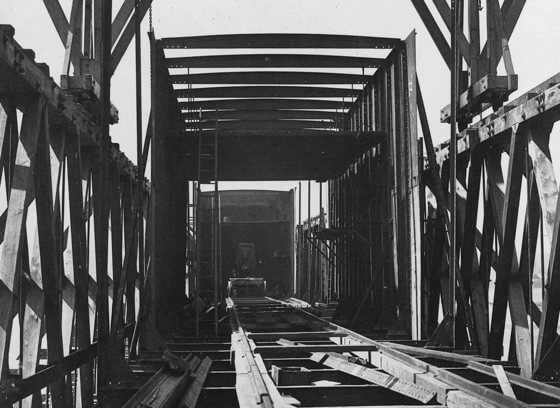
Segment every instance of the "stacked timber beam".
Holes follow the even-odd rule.
[[[235,369],[231,356],[231,342],[229,337],[190,337],[174,336],[165,338],[166,352],[145,350],[141,351],[135,358],[130,360],[130,366],[135,376],[132,380],[121,382],[111,389],[111,398],[107,407],[143,407],[147,405],[155,407],[170,407],[193,408],[238,406],[235,390]]]
[[[166,351],[163,356],[167,363],[166,366],[157,371],[123,406],[123,408],[139,408],[147,406],[155,408],[194,408],[197,404],[202,385],[206,379],[212,362],[210,358],[206,357],[202,360],[199,357],[189,354],[184,358],[179,357],[171,353]]]
[[[302,406],[311,407],[334,406],[386,406],[391,405],[421,407],[451,406],[456,407],[526,407],[548,405],[557,407],[560,403],[560,390],[556,387],[519,376],[519,368],[508,363],[468,354],[451,353],[441,349],[412,346],[404,342],[396,343],[372,340],[342,327],[319,319],[300,307],[295,308],[290,305],[295,301],[283,302],[267,298],[233,298],[228,300],[232,330],[232,350],[237,378],[236,388],[240,406]]]
[[[135,226],[137,215],[131,199],[137,192],[137,170],[108,136],[108,124],[116,118],[110,111],[106,91],[100,88],[99,97],[106,99],[104,121],[107,125],[102,135],[99,116],[102,110],[95,94],[84,101],[83,96],[60,88],[49,75],[49,66],[35,62],[33,52],[22,48],[14,39],[13,27],[0,25],[0,164],[2,195],[0,269],[2,313],[0,319],[0,363],[1,369],[0,406],[21,401],[24,406],[35,404],[48,395],[54,407],[71,407],[79,394],[81,406],[88,407],[101,398],[104,384],[128,376],[129,370],[124,359],[124,352],[134,352],[130,346],[137,319],[136,286],[144,279],[137,274]],[[105,179],[99,179],[99,161],[106,162]],[[150,185],[145,179],[140,193],[149,197]],[[45,348],[44,335],[48,343],[46,367],[41,359]],[[138,213],[149,218],[150,210],[148,206]],[[100,202],[102,189],[106,192],[107,201]],[[22,113],[21,132],[18,125],[18,113]],[[14,318],[19,320],[19,330],[15,331]],[[19,359],[19,368],[13,366],[14,359]],[[105,147],[100,151],[99,144],[103,141]]]

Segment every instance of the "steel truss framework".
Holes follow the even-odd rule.
[[[373,147],[375,156],[384,157],[383,174],[396,174],[392,188],[395,196],[382,205],[395,204],[399,215],[394,225],[384,230],[385,238],[397,246],[384,271],[388,280],[399,271],[392,292],[400,295],[400,330],[410,332],[413,310],[407,299],[417,293],[409,285],[420,264],[420,253],[412,250],[420,235],[419,198],[409,199],[410,194],[419,195],[416,123],[416,104],[415,44],[414,33],[406,41],[385,38],[302,34],[256,34],[250,35],[214,36],[154,39],[152,43],[153,85],[153,112],[156,138],[153,142],[152,176],[156,213],[156,243],[155,262],[162,265],[156,268],[167,273],[168,298],[166,310],[171,311],[177,307],[173,300],[178,298],[179,265],[183,262],[179,246],[185,242],[183,215],[178,216],[179,207],[188,202],[188,190],[182,180],[197,180],[198,143],[211,144],[210,139],[218,138],[217,155],[219,162],[217,176],[219,180],[315,179],[337,178],[356,157],[366,158]],[[254,49],[265,48],[282,49],[283,53],[217,55],[205,57],[165,56],[168,49],[187,49],[235,48],[241,46]],[[312,44],[317,48],[382,49],[387,56],[381,59],[293,53]],[[366,263],[347,267],[350,257],[346,259],[342,249],[337,255],[336,274],[330,278],[341,285]],[[297,291],[299,296],[310,295],[312,281],[319,281],[300,267]],[[365,282],[373,271],[368,268],[352,285]],[[336,83],[347,87],[331,88],[308,85]],[[284,71],[259,71],[263,68],[292,68]],[[362,75],[348,74],[348,68],[362,70]],[[325,73],[322,69],[335,67],[341,71]],[[399,269],[393,267],[398,257],[404,266]],[[374,76],[364,69],[377,66]],[[314,68],[315,72],[302,72],[301,68]],[[208,81],[218,82],[212,87],[204,87]],[[413,324],[415,332],[420,328],[418,322]],[[234,70],[216,73],[213,69]],[[229,87],[231,83],[248,86]],[[310,251],[299,248],[300,254]],[[329,292],[325,281],[324,294]],[[265,82],[254,86],[257,80]]]

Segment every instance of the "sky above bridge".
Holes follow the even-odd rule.
[[[156,37],[246,33],[319,33],[395,37],[403,39],[414,29],[417,33],[417,70],[435,143],[449,139],[449,125],[439,124],[439,110],[449,103],[449,71],[409,0],[207,0],[203,1],[171,0],[153,0],[153,24]],[[519,90],[509,98],[512,99],[560,71],[560,54],[557,49],[560,38],[560,5],[558,0],[529,0],[526,5],[509,44],[512,55],[515,71],[519,76]],[[16,32],[15,38],[25,48],[32,48],[36,53],[36,61],[49,63],[52,76],[58,81],[63,62],[64,50],[41,0],[0,0],[0,23],[14,25]],[[112,80],[112,101],[119,109],[120,123],[111,127],[112,138],[132,160],[136,161],[136,141],[134,92],[135,86],[134,49],[132,45],[125,55]],[[144,130],[149,110],[149,52],[147,34],[142,36]],[[298,183],[269,183],[272,189],[289,189]],[[227,183],[226,187],[267,188],[262,183],[242,185]],[[59,0],[69,16],[71,0]],[[318,200],[312,199],[312,215],[318,212]],[[143,34],[148,31],[148,16],[141,26]],[[115,0],[112,5],[116,13],[122,1]],[[312,195],[316,196],[319,187],[314,186]],[[447,34],[442,21],[438,20],[442,29]],[[429,0],[429,7],[438,16]],[[307,198],[307,192],[305,187],[302,194]]]

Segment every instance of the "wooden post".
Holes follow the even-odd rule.
[[[33,188],[33,172],[35,164],[35,158],[45,102],[42,98],[37,97],[29,105],[23,117],[21,136],[18,144],[12,184],[8,204],[7,216],[2,249],[0,256],[0,280],[3,285],[0,291],[0,303],[6,306],[0,309],[0,375],[7,373],[8,363],[8,349],[10,342],[14,292],[16,288],[16,276],[18,260],[20,253],[21,236],[28,205],[28,196]]]
[[[108,359],[109,324],[107,268],[108,250],[109,186],[109,174],[110,138],[109,134],[110,114],[110,82],[112,73],[111,52],[111,42],[112,0],[104,0],[99,5],[95,2],[98,18],[96,25],[96,52],[97,61],[99,68],[99,81],[101,89],[100,96],[101,113],[100,120],[100,146],[97,167],[94,172],[93,184],[95,235],[96,265],[97,284],[98,288],[97,295],[97,332],[100,342],[98,348],[98,387],[103,387],[108,383],[111,369]]]
[[[524,298],[521,284],[517,278],[519,269],[518,260],[515,250],[516,223],[517,219],[524,157],[523,150],[525,133],[516,127],[511,132],[509,164],[504,196],[501,192],[500,187],[504,182],[501,173],[500,158],[497,154],[487,160],[489,180],[491,184],[492,201],[500,249],[496,279],[489,348],[489,356],[495,358],[501,358],[506,309],[509,302],[512,321],[515,326],[516,344],[516,351],[518,362],[524,376],[529,376],[531,372],[531,344]]]
[[[67,159],[69,204],[72,242],[72,253],[74,269],[75,301],[75,326],[77,347],[81,350],[85,350],[90,344],[90,328],[88,296],[89,277],[86,256],[87,248],[86,231],[84,218],[81,167],[81,159],[79,137],[75,137],[76,143],[70,143]],[[81,400],[82,408],[88,408],[93,406],[93,377],[92,364],[88,362],[80,367],[79,375]]]
[[[42,136],[38,144],[36,161],[35,186],[39,245],[41,264],[41,278],[44,294],[44,301],[46,324],[46,331],[48,346],[48,361],[50,365],[62,359],[64,355],[63,349],[61,321],[62,317],[59,299],[60,288],[58,278],[60,271],[59,257],[56,246],[55,220],[53,216],[53,204],[51,171],[49,145],[49,131],[48,116],[46,111],[43,116],[42,131]],[[55,381],[52,387],[52,399],[54,407],[67,407],[71,397],[70,388],[66,386],[64,375]]]

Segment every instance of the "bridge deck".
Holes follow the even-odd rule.
[[[552,385],[525,379],[518,375],[520,369],[511,363],[492,360],[463,352],[452,352],[448,349],[423,347],[421,342],[366,337],[317,317],[304,302],[294,300],[282,301],[266,298],[229,298],[227,302],[232,336],[196,338],[192,337],[178,337],[166,339],[168,349],[179,357],[195,355],[200,358],[209,357],[213,360],[209,372],[199,391],[197,407],[248,407],[299,406],[303,407],[364,406],[380,407],[394,405],[410,407],[461,406],[487,406],[520,407],[535,406],[560,407],[560,389]],[[158,352],[142,353],[131,365],[137,374],[146,378],[165,363]],[[185,394],[192,387],[185,387]],[[515,397],[507,396],[513,391]]]

